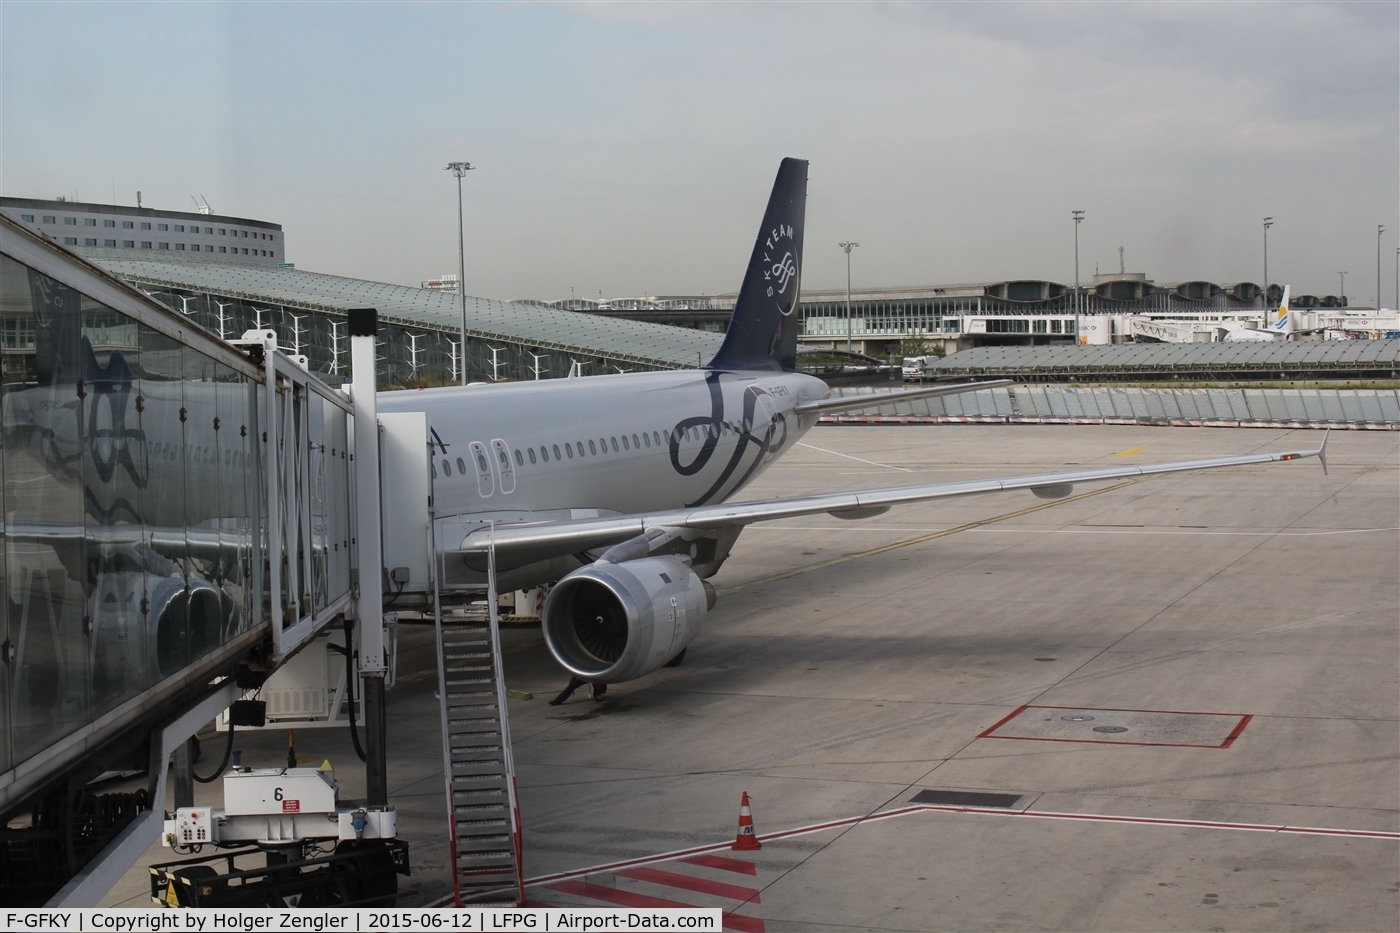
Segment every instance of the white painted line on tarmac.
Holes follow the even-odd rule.
[[[1286,537],[1303,537],[1400,532],[1400,527],[1303,531],[1217,531],[1185,529],[1077,528],[1041,528],[1032,526],[994,528],[984,527],[967,530],[985,533],[1030,534],[1164,535],[1203,536]],[[773,523],[758,523],[748,526],[747,530],[788,531],[819,531],[905,533],[921,533],[945,531],[952,527],[874,526],[802,526]]]
[[[906,468],[890,465],[819,447],[802,442],[798,442],[796,446],[805,447],[817,451],[852,460],[889,469],[908,473],[914,471]]]
[[[1101,814],[963,807],[919,804],[871,814],[829,821],[758,835],[759,841],[766,842],[927,812],[1065,821],[1112,823],[1131,825],[1205,829],[1400,841],[1400,832],[1232,822],[1122,816]],[[580,878],[592,874],[612,872],[626,868],[730,849],[732,840],[663,853],[529,878],[524,883],[527,887]]]

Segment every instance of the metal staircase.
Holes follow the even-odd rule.
[[[500,645],[495,578],[495,551],[489,554],[488,585],[484,591],[455,588],[445,593],[435,572],[435,615],[438,661],[438,679],[454,903],[520,903],[524,902],[521,824],[512,755]]]

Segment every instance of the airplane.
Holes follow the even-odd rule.
[[[1296,318],[1289,310],[1290,286],[1285,285],[1279,305],[1266,309],[1264,327],[1260,329],[1249,327],[1238,328],[1230,331],[1225,335],[1224,340],[1232,342],[1253,341],[1287,340],[1297,333]]]
[[[824,413],[1008,385],[1010,380],[929,386],[879,396],[833,397],[824,381],[795,369],[808,162],[789,158],[781,162],[725,339],[715,357],[698,370],[605,375],[518,383],[378,393],[380,412],[427,412],[434,449],[434,500],[444,583],[485,583],[489,556],[493,555],[499,591],[551,584],[541,623],[549,652],[571,674],[596,684],[625,682],[680,662],[716,601],[709,580],[727,559],[742,529],[750,523],[825,513],[844,520],[876,516],[899,504],[1019,489],[1050,499],[1068,496],[1075,484],[1319,457],[1325,466],[1325,441],[1316,449],[742,501],[733,498],[810,430]]]

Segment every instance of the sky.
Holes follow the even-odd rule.
[[[190,211],[200,195],[219,213],[280,222],[297,268],[411,285],[457,269],[457,189],[445,163],[465,159],[477,167],[463,179],[467,292],[476,296],[542,299],[724,293],[738,289],[780,158],[810,159],[804,289],[844,287],[846,266],[838,241],[859,241],[851,260],[853,287],[947,284],[1026,278],[1074,281],[1073,209],[1086,210],[1079,241],[1080,277],[1117,270],[1120,245],[1128,268],[1157,280],[1262,281],[1265,215],[1275,218],[1268,240],[1269,279],[1307,294],[1337,294],[1341,270],[1353,305],[1375,299],[1379,223],[1383,304],[1394,307],[1400,223],[1400,3],[1369,3],[312,3],[0,2],[0,194],[102,201]]]

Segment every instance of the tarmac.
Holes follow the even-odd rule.
[[[1017,491],[900,508],[865,522],[823,516],[749,527],[714,582],[721,598],[681,666],[611,687],[600,704],[580,692],[560,708],[545,704],[568,679],[547,655],[537,625],[508,625],[503,634],[508,687],[534,696],[510,704],[531,905],[722,906],[729,930],[1395,930],[1400,918],[1400,432],[1333,432],[1326,476],[1316,459],[1087,487],[1052,502]],[[1317,446],[1321,431],[1109,426],[819,426],[740,497],[747,498]],[[401,624],[398,682],[389,693],[390,790],[414,862],[399,903],[426,906],[448,895],[447,838],[431,627]],[[297,732],[302,764],[332,759],[345,798],[363,795],[363,777],[344,729]],[[238,736],[246,765],[285,762],[283,730]],[[751,796],[761,851],[730,852],[743,791]],[[103,904],[148,905],[145,867],[137,866]],[[219,784],[197,787],[197,802],[219,804]],[[148,862],[171,854],[154,845]]]

